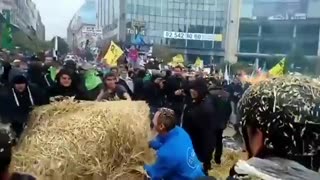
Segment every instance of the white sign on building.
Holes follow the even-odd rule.
[[[216,41],[221,42],[223,38],[222,34],[211,34],[197,33],[193,33],[177,32],[169,31],[165,31],[163,32],[163,36],[164,38],[173,39],[177,39],[192,40],[209,41]]]

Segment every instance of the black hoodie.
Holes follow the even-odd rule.
[[[68,70],[64,69],[61,69],[57,75],[56,78],[56,82],[53,86],[48,89],[48,96],[51,97],[61,96],[66,97],[71,97],[75,96],[76,99],[84,99],[84,95],[83,94],[78,87],[78,86],[77,82],[74,81],[74,77],[72,73]],[[71,79],[72,81],[71,86],[67,87],[62,86],[60,82],[60,77],[63,75],[68,75]]]
[[[214,124],[215,112],[213,104],[210,98],[208,98],[208,90],[205,79],[198,79],[191,83],[190,88],[198,92],[199,95],[197,99],[193,99],[193,100],[189,105],[188,103],[185,109],[184,109],[182,126],[190,136],[196,153],[200,161],[204,163],[205,170],[208,170],[210,167],[210,162],[212,158],[212,154],[214,143],[215,138],[213,136],[214,129],[217,125]]]
[[[44,95],[44,94],[37,86],[29,84],[26,78],[27,77],[21,76],[23,75],[18,75],[13,78],[11,84],[7,90],[6,93],[5,97],[1,97],[0,106],[0,113],[2,116],[4,121],[15,122],[23,122],[27,120],[27,116],[34,106],[42,105],[48,103],[47,97],[46,99]],[[24,84],[22,83],[26,84],[26,89],[22,92],[18,92],[14,87],[15,84]]]

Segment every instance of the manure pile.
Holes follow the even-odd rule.
[[[15,150],[12,162],[12,170],[31,174],[40,179],[70,180],[81,179],[91,180],[96,179],[141,179],[143,172],[141,166],[145,163],[152,161],[153,154],[148,148],[147,142],[150,140],[150,130],[149,109],[146,103],[142,102],[131,102],[127,101],[113,102],[82,102],[78,103],[70,101],[64,101],[38,108],[34,110],[25,133]]]

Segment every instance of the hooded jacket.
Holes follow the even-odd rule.
[[[21,75],[20,75],[13,77],[10,87],[7,89],[5,97],[1,97],[0,106],[1,115],[5,118],[3,118],[4,121],[13,122],[25,122],[29,113],[35,105],[36,106],[42,105],[48,103],[48,100],[44,94],[36,85],[32,85],[28,83],[27,79],[23,76]],[[18,92],[14,87],[15,84],[22,84],[25,83],[26,85],[26,89],[22,92]]]
[[[207,95],[208,90],[207,89],[206,82],[202,79],[197,79],[191,84],[190,88],[198,92],[199,95],[197,99],[194,99],[189,105],[188,103],[184,110],[183,117],[182,126],[190,136],[195,149],[195,151],[200,161],[204,163],[209,166],[212,156],[212,152],[214,144],[215,144],[213,134],[215,128],[217,128],[217,124],[215,124],[215,110],[213,104],[211,100]],[[213,138],[207,138],[211,136]]]
[[[214,108],[216,111],[216,113],[215,120],[218,128],[223,130],[224,129],[225,129],[228,122],[230,118],[231,112],[232,114],[232,109],[231,104],[230,97],[229,93],[225,91],[221,88],[214,88],[216,89],[211,89],[209,93],[210,93],[210,97],[213,103]]]
[[[71,97],[75,96],[76,99],[84,99],[84,95],[80,90],[78,87],[77,82],[74,81],[74,78],[71,72],[65,69],[61,69],[63,70],[60,70],[56,77],[56,82],[53,86],[48,89],[48,96],[51,97],[61,96],[66,97]],[[61,85],[60,81],[60,77],[63,75],[67,75],[71,78],[72,82],[70,86],[69,87],[65,87]]]

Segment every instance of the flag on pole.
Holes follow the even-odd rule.
[[[13,42],[13,37],[12,28],[10,22],[10,11],[8,10],[3,10],[3,13],[5,17],[5,23],[2,28],[1,41],[1,46],[3,49],[7,49],[9,50],[13,48],[14,47]]]
[[[177,54],[177,55],[173,57],[171,62],[170,62],[167,64],[173,67],[175,67],[179,66],[184,67],[184,59],[182,54]]]
[[[284,59],[281,59],[279,63],[274,66],[274,67],[269,70],[269,75],[271,75],[273,77],[278,77],[283,76],[286,72],[285,73],[286,69],[286,58],[282,58]]]
[[[194,67],[199,69],[203,69],[204,65],[203,60],[199,59],[201,58],[199,57],[198,56],[194,64]]]
[[[58,60],[58,36],[55,36],[54,42],[53,57],[57,58],[55,59]]]
[[[105,63],[108,65],[112,67],[113,67],[117,66],[119,58],[121,57],[123,53],[124,53],[122,49],[112,41],[111,40],[111,45],[110,45],[108,50],[105,56],[104,55]]]

